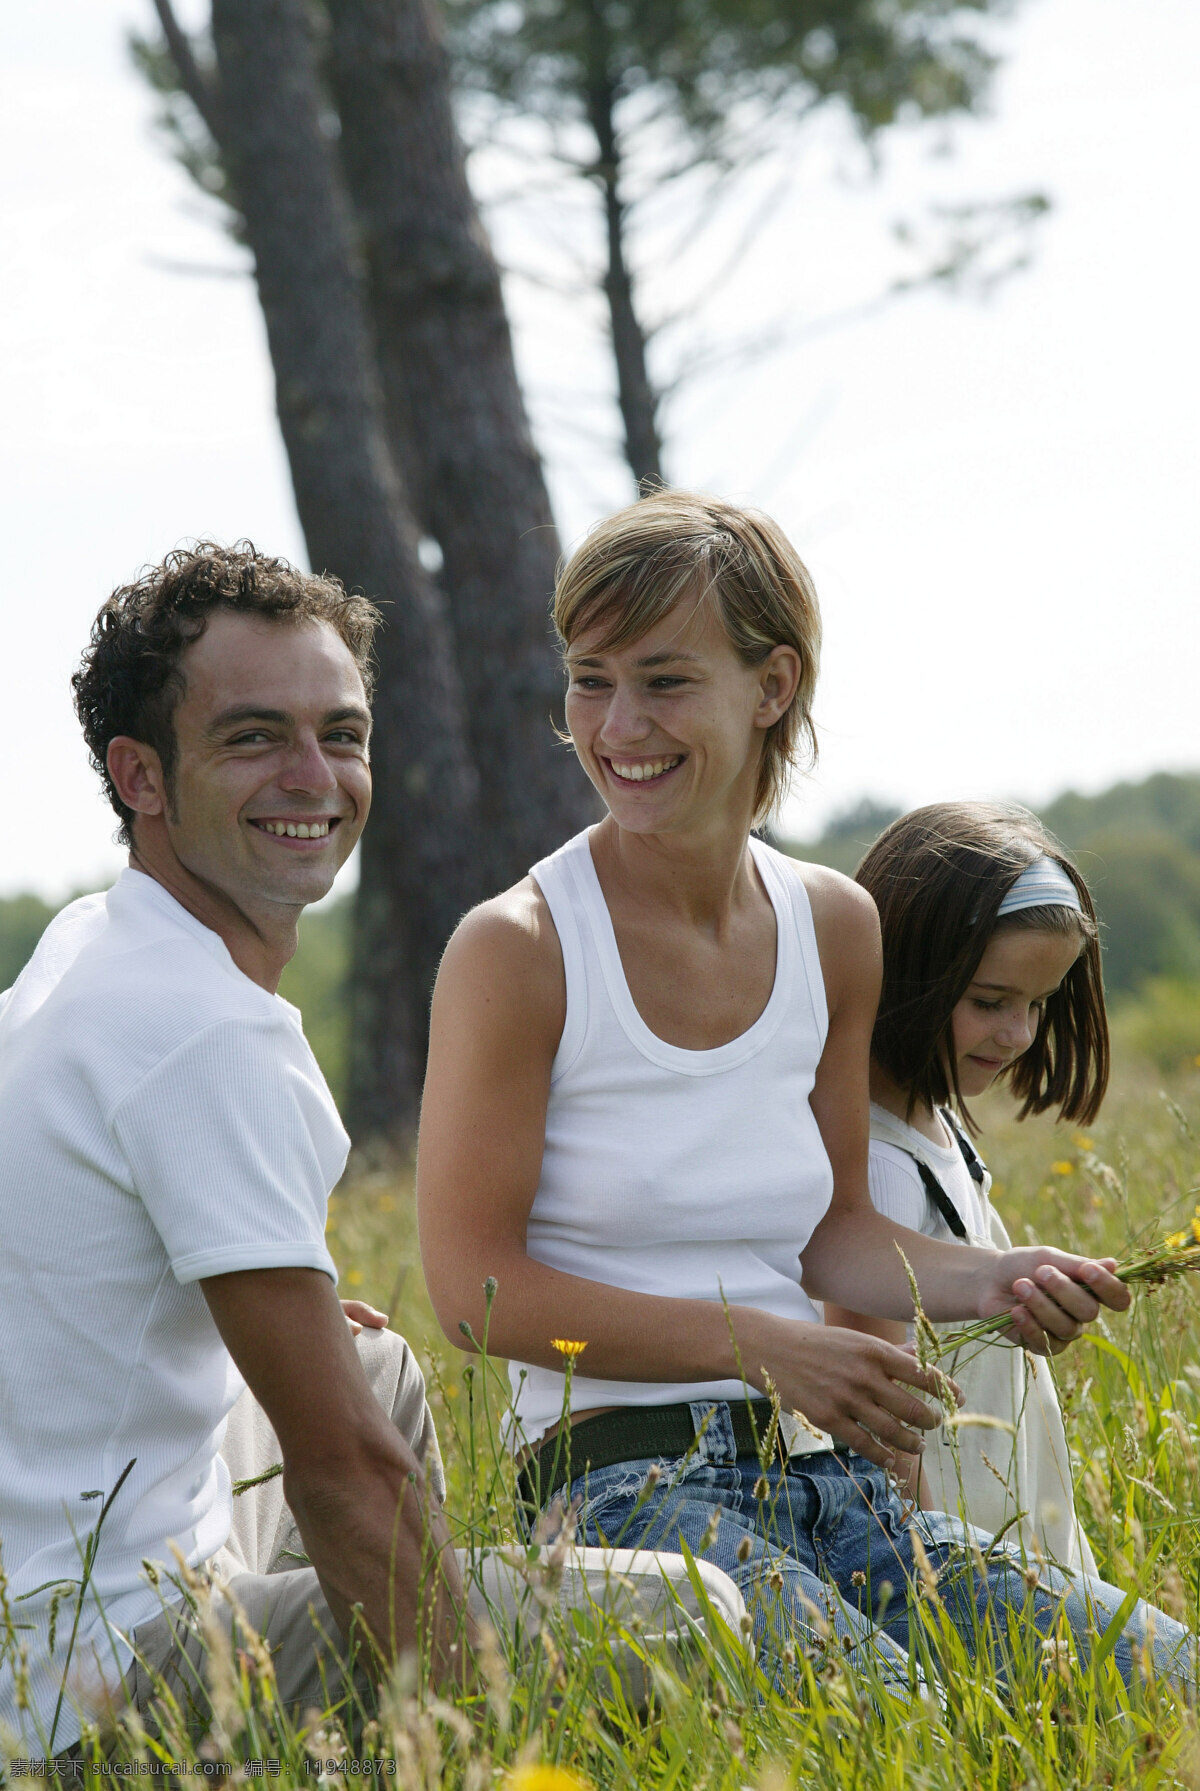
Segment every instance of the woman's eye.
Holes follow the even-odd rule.
[[[582,674],[571,677],[571,688],[577,690],[592,691],[604,688],[604,680],[598,676],[586,674]]]
[[[991,1001],[980,998],[974,998],[974,1003],[976,1007],[984,1011],[990,1012],[994,1012],[999,1010],[1002,1004],[999,1000]]]
[[[651,680],[650,689],[661,690],[674,689],[680,687],[686,683],[685,678],[670,676],[662,676]]]

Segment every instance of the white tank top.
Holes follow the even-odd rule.
[[[800,1255],[831,1200],[833,1173],[809,1100],[828,1025],[824,986],[808,896],[796,863],[753,838],[750,851],[777,918],[776,974],[767,1006],[746,1033],[712,1050],[691,1050],[668,1044],[651,1032],[638,1013],[627,985],[611,920],[584,831],[531,871],[549,907],[561,946],[566,982],[566,1019],[552,1071],[542,1169],[527,1228],[527,1251],[534,1260],[592,1281],[660,1296],[730,1302],[813,1323],[820,1317],[802,1286]],[[746,1391],[739,1380],[672,1383],[602,1380],[575,1373],[571,1409],[743,1399]],[[559,1372],[515,1362],[510,1365],[520,1440],[535,1441],[562,1413],[565,1377]]]

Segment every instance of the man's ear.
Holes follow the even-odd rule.
[[[106,750],[106,767],[119,796],[128,809],[143,815],[166,815],[168,808],[166,782],[159,756],[153,748],[128,736],[117,736],[110,741]]]

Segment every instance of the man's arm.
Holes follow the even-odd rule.
[[[445,1520],[411,1448],[378,1405],[360,1365],[345,1316],[328,1275],[314,1269],[274,1267],[205,1278],[200,1284],[222,1339],[278,1435],[284,1466],[284,1492],[334,1617],[346,1635],[356,1604],[383,1657],[391,1661],[416,1648],[422,1630],[435,1683],[461,1678],[470,1637],[461,1580]]]

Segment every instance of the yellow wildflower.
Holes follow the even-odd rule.
[[[505,1791],[587,1791],[586,1783],[567,1770],[551,1765],[525,1765],[517,1768],[505,1782]]]
[[[1200,1217],[1194,1216],[1191,1221],[1191,1231],[1193,1239],[1196,1243],[1200,1243]]]
[[[580,1356],[587,1346],[587,1342],[563,1339],[551,1339],[551,1347],[569,1361]]]
[[[363,1272],[356,1268],[351,1268],[346,1273],[345,1279],[350,1286],[361,1286],[364,1280]]]
[[[1072,1142],[1078,1150],[1090,1152],[1094,1149],[1094,1144],[1091,1139],[1082,1134],[1077,1134],[1073,1136]]]
[[[1075,1165],[1071,1162],[1065,1159],[1054,1162],[1051,1166],[1052,1173],[1059,1176],[1066,1176],[1074,1173]]]
[[[1187,1231],[1179,1231],[1167,1235],[1164,1241],[1166,1247],[1173,1250],[1181,1249],[1189,1245],[1192,1240]]]

